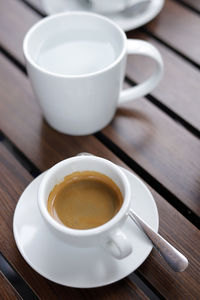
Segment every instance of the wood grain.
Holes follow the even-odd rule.
[[[51,282],[42,277],[32,270],[20,255],[16,247],[13,236],[12,229],[13,214],[18,199],[23,190],[32,179],[32,178],[13,157],[5,148],[1,143],[0,146],[0,178],[2,178],[0,185],[0,196],[1,200],[0,205],[0,218],[1,222],[0,233],[0,250],[3,254],[20,274],[25,279],[35,292],[42,299],[86,299],[143,299],[148,299],[139,288],[135,286],[131,288],[127,285],[125,281],[120,281],[117,283],[103,288],[93,289],[83,289],[67,288]]]
[[[23,2],[16,0],[0,0],[0,45],[15,57],[22,63],[24,60],[22,49],[23,40],[26,33],[30,27],[40,19],[38,15],[33,11],[27,8],[27,7]],[[27,14],[26,13],[27,11],[32,12]]]
[[[3,146],[0,143],[0,177],[2,178],[0,188],[0,195],[1,199],[0,206],[0,214],[1,226],[0,239],[5,242],[0,242],[0,249],[5,256],[15,268],[26,280],[37,294],[43,299],[48,290],[49,298],[54,299],[56,294],[57,299],[63,296],[63,293],[72,299],[99,299],[135,299],[139,299],[146,299],[143,294],[136,286],[130,291],[123,280],[113,285],[103,288],[88,290],[64,288],[45,279],[34,272],[25,262],[17,250],[14,241],[12,231],[12,219],[15,206],[22,191],[32,179],[32,178]],[[177,297],[181,298],[183,294],[188,299],[195,299],[200,291],[199,278],[200,262],[199,258],[200,242],[200,235],[198,230],[161,197],[151,189],[156,200],[160,217],[160,234],[186,255],[189,260],[189,267],[183,274],[175,274],[165,263],[155,250],[137,271],[158,290],[163,297],[173,299]],[[102,146],[105,158],[109,156],[109,151]],[[119,164],[123,165],[113,154],[112,159]],[[195,241],[195,247],[193,247],[193,241]],[[37,167],[42,167],[38,163]]]
[[[200,92],[200,74],[199,70],[195,68],[175,53],[168,48],[147,35],[138,31],[132,31],[127,34],[128,38],[136,38],[145,40],[153,44],[160,52],[163,58],[164,64],[164,72],[162,80],[158,85],[151,93],[157,99],[192,125],[200,130],[200,120],[199,116],[200,106],[200,101],[198,101]],[[141,82],[151,74],[154,66],[153,61],[147,58],[140,56],[128,56],[127,67],[126,72],[129,78],[130,78],[136,82]]]
[[[145,27],[157,37],[175,49],[198,64],[200,63],[200,57],[199,53],[200,43],[200,20],[197,14],[191,11],[177,3],[171,0],[167,0],[159,16]]]
[[[199,166],[200,152],[200,141],[190,134],[183,128],[176,123],[172,122],[172,120],[159,110],[144,99],[140,99],[134,102],[124,105],[119,109],[111,124],[102,131],[107,137],[115,143],[134,160],[174,194],[192,210],[199,215],[200,213],[199,201],[200,187]]]
[[[20,300],[22,299],[16,291],[10,284],[4,276],[0,270],[0,299],[5,300]]]
[[[198,214],[200,213],[199,200],[199,174],[198,163],[200,159],[200,142],[183,128],[174,122],[158,109],[143,99],[139,100],[125,106],[119,110],[116,117],[113,121],[103,132],[159,181],[163,184],[185,203],[187,206]],[[1,102],[0,119],[0,125],[3,131],[28,157],[33,163],[38,164],[38,160],[42,162],[44,169],[49,167],[49,157],[52,165],[59,160],[59,155],[55,148],[58,146],[63,158],[67,156],[67,153],[74,155],[79,152],[84,151],[93,153],[97,142],[93,136],[81,137],[71,137],[57,132],[50,128],[43,119],[37,102],[33,95],[28,79],[18,70],[0,55],[0,98]],[[12,117],[7,123],[7,116],[12,115]],[[97,155],[102,155],[99,147]],[[66,146],[71,151],[66,153]]]

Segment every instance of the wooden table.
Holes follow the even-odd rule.
[[[38,0],[0,0],[0,124],[1,128],[0,143],[0,286],[0,299],[82,299],[200,299],[200,237],[199,233],[200,197],[200,140],[200,68],[200,0],[167,0],[161,13],[149,24],[139,29],[126,33],[129,38],[140,38],[151,42],[161,51],[165,66],[165,74],[159,86],[148,96],[123,106],[118,111],[112,123],[103,130],[91,136],[73,137],[57,133],[45,123],[26,74],[22,49],[22,42],[25,34],[30,27],[44,16]],[[95,289],[77,289],[64,287],[49,281],[39,275],[24,261],[15,244],[12,229],[13,212],[20,195],[27,185],[39,174],[61,160],[83,151],[87,151],[106,158],[134,172],[147,184],[155,198],[160,218],[159,233],[188,257],[190,266],[184,273],[174,273],[154,249],[145,262],[136,271],[126,278],[112,285]],[[130,57],[127,65],[125,87],[145,78],[151,70],[151,64],[148,60]]]

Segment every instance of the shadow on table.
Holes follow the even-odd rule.
[[[123,107],[118,109],[116,115],[110,124],[103,131],[107,136],[111,138],[115,143],[118,142],[121,144],[120,140],[122,139],[122,142],[133,146],[135,150],[143,150],[147,149],[147,145],[152,144],[154,139],[155,131],[154,121],[147,117],[147,115],[139,110],[128,108]]]

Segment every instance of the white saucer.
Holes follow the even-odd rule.
[[[14,215],[13,226],[14,237],[18,248],[22,256],[31,267],[40,274],[53,282],[72,287],[87,288],[103,286],[112,283],[121,279],[128,275],[141,265],[151,252],[152,245],[131,219],[126,222],[123,229],[129,239],[132,243],[133,251],[131,255],[122,260],[118,260],[112,257],[105,251],[99,248],[77,248],[69,246],[57,238],[49,231],[40,214],[37,204],[37,191],[43,175],[43,173],[30,183],[21,196],[16,207]],[[142,181],[129,171],[123,169],[131,183],[133,196],[132,207],[139,216],[141,216],[156,232],[158,229],[158,214],[156,205],[152,195]]]
[[[120,13],[105,15],[114,21],[125,31],[133,30],[145,24],[150,21],[157,16],[157,15],[161,10],[164,4],[164,0],[150,0],[150,3],[142,3],[137,5],[131,9],[131,7],[123,12],[118,12]],[[89,1],[85,0],[61,0],[57,1],[53,0],[43,0],[44,9],[47,14],[52,14],[60,12],[77,10],[80,11],[87,11],[94,12],[90,6]]]

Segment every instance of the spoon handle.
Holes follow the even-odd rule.
[[[181,272],[185,270],[186,269],[188,265],[188,261],[186,257],[170,244],[162,237],[157,233],[150,228],[150,226],[145,223],[139,216],[134,213],[132,209],[130,209],[129,214],[129,215],[139,228],[143,230],[143,231],[151,241],[152,242],[154,246],[165,260],[172,269],[177,272]],[[92,155],[94,155],[86,152],[82,152],[78,154],[77,155],[77,156]]]
[[[172,269],[177,272],[181,272],[185,270],[186,269],[188,265],[188,261],[186,257],[170,244],[162,237],[157,233],[150,228],[140,217],[133,212],[133,210],[129,210],[129,215],[134,222],[135,222],[137,226],[142,228],[144,232],[148,237],[150,239],[154,246]]]

